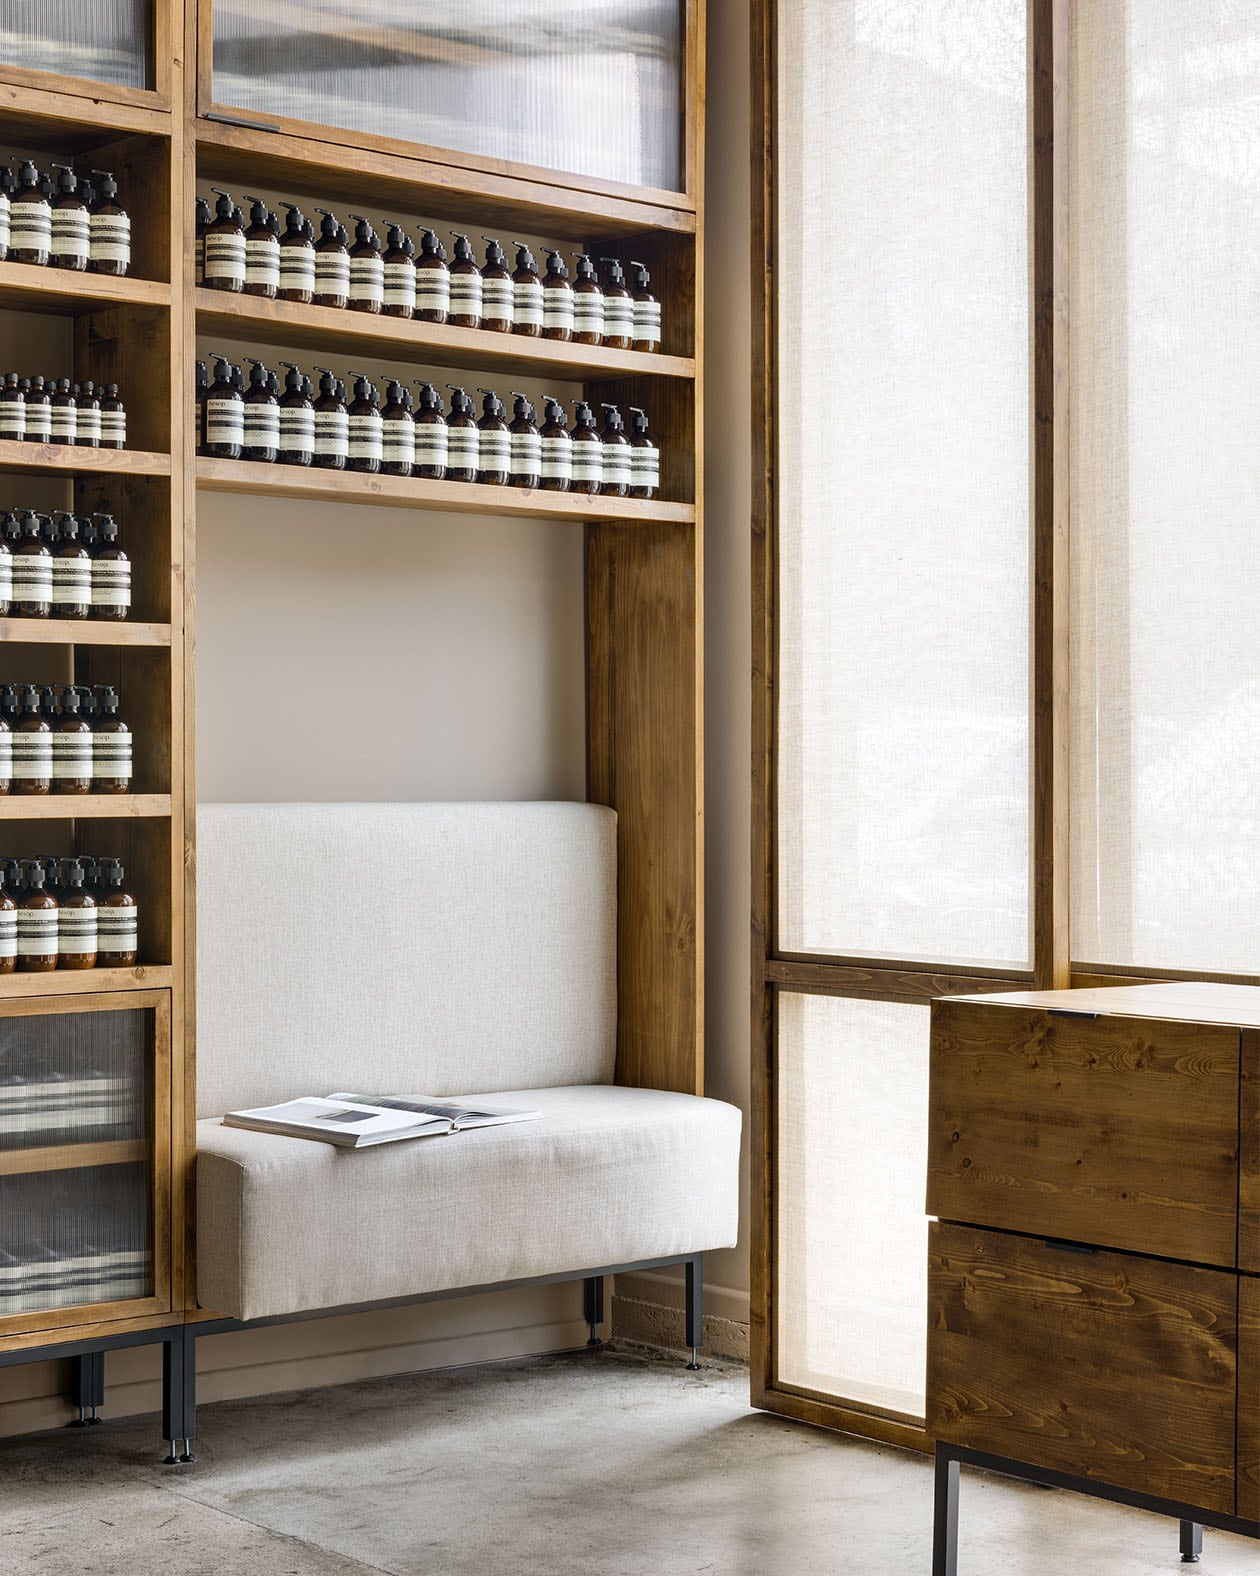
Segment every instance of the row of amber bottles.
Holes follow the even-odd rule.
[[[8,371],[0,388],[0,439],[122,450],[126,445],[126,413],[116,382],[98,386],[91,381],[73,382],[69,378],[52,379],[38,375],[27,377]]]
[[[53,164],[57,180],[20,155],[17,174],[6,165],[0,169],[0,259],[119,277],[127,275],[131,259],[130,218],[118,200],[118,185],[111,171],[92,170],[92,179],[77,174],[69,164]]]
[[[133,743],[131,729],[120,714],[120,696],[113,686],[9,684],[0,685],[0,795],[44,796],[51,794],[128,794],[133,773]]]
[[[81,855],[68,857],[42,856],[25,859],[0,858],[0,974],[133,966],[138,960],[138,904],[126,887],[124,867],[119,859]]]
[[[125,621],[131,609],[131,563],[119,540],[119,527],[110,513],[77,516],[63,510],[45,514],[30,510],[10,510],[0,517],[0,616]]]
[[[485,265],[478,265],[468,236],[455,231],[452,261],[436,231],[423,229],[418,248],[401,222],[388,222],[383,242],[368,218],[353,213],[354,238],[334,213],[322,208],[319,236],[298,205],[288,203],[285,228],[263,199],[246,197],[251,206],[249,221],[228,192],[212,187],[217,199],[213,212],[206,197],[196,198],[197,280],[210,289],[488,331],[645,352],[658,351],[661,337],[661,305],[650,289],[650,272],[644,263],[632,260],[629,285],[620,259],[602,257],[602,279],[593,256],[578,252],[573,282],[562,252],[548,248],[542,274],[528,245],[517,241],[514,270],[497,238],[487,237]]]

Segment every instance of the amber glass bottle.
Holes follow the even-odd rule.
[[[425,230],[421,236],[420,253],[415,262],[416,276],[416,317],[422,321],[441,324],[448,321],[450,306],[450,273],[437,236],[432,230]]]
[[[448,386],[452,392],[451,408],[447,423],[447,444],[446,481],[476,482],[479,468],[480,436],[471,398],[461,386]]]
[[[534,258],[528,246],[515,241],[517,249],[516,268],[512,275],[513,287],[513,334],[541,338],[543,330],[543,289]]]
[[[572,472],[572,443],[565,422],[565,411],[559,401],[544,395],[544,424],[540,430],[540,485],[541,490],[564,492],[569,490]]]
[[[415,431],[410,393],[397,379],[387,379],[385,405],[381,413],[381,474],[399,477],[410,477],[413,473],[415,453]]]
[[[118,201],[118,185],[111,171],[93,170],[93,175],[97,177],[97,194],[90,211],[90,266],[92,271],[103,276],[122,277],[128,273],[131,261],[130,217]]]
[[[98,967],[131,967],[138,960],[138,905],[134,896],[126,890],[123,864],[116,858],[103,858],[99,865],[100,896],[97,908],[97,952],[96,963]]]
[[[447,476],[448,428],[443,414],[442,399],[436,388],[427,382],[420,385],[417,409],[414,420],[414,452],[413,475],[429,480],[442,480]]]
[[[31,160],[23,160],[19,165],[16,188],[11,199],[8,260],[39,266],[47,265],[50,259],[52,242],[52,216],[49,196],[41,189],[40,172]]]
[[[92,790],[94,766],[94,736],[91,724],[80,715],[80,693],[74,686],[65,686],[60,693],[60,714],[55,724],[52,740],[53,772],[52,792],[58,794],[88,794]]]
[[[211,188],[218,195],[214,216],[204,233],[203,256],[204,287],[232,293],[242,293],[246,279],[246,246],[244,225],[229,193],[217,188]]]
[[[496,238],[484,237],[487,241],[486,261],[481,273],[481,310],[480,327],[486,331],[509,333],[513,331],[514,280],[506,264],[506,258]]]
[[[78,858],[69,858],[62,865],[62,880],[58,913],[58,938],[59,968],[81,970],[94,968],[97,960],[98,934],[98,906],[92,894],[86,890],[84,866]]]
[[[280,280],[280,241],[272,226],[272,214],[263,199],[247,195],[245,200],[251,204],[249,225],[245,232],[246,264],[243,294],[273,299],[277,296]]]
[[[56,969],[58,961],[58,903],[56,898],[45,890],[45,871],[40,859],[24,860],[25,890],[18,903],[17,926],[18,970],[25,972],[50,972]]]
[[[51,725],[42,714],[40,693],[36,688],[28,685],[21,689],[21,714],[12,735],[13,775],[13,794],[31,796],[47,796],[51,791],[53,762]]]
[[[13,879],[11,872],[13,861],[0,859],[0,975],[14,973],[17,961],[17,903],[9,888]]]
[[[103,794],[124,794],[130,792],[133,774],[133,741],[131,729],[119,714],[120,698],[113,686],[95,686],[93,691],[96,711],[92,742],[92,763],[93,791]]]
[[[42,517],[32,511],[26,511],[20,518],[21,533],[12,549],[12,566],[13,610],[18,616],[47,618],[51,612],[53,581],[52,554],[42,534]]]
[[[71,167],[54,163],[54,168],[59,171],[54,198],[51,206],[50,261],[53,266],[73,271],[86,271],[90,260],[90,217],[87,204],[79,194],[79,181]]]
[[[483,485],[505,486],[508,480],[510,457],[510,435],[504,418],[505,412],[503,404],[493,391],[479,389],[483,394],[483,416],[478,422],[478,464],[477,481]]]
[[[382,260],[384,278],[382,315],[407,320],[415,314],[417,282],[414,246],[402,226],[392,221],[387,228],[386,247]]]
[[[540,480],[541,458],[541,442],[538,429],[533,418],[533,407],[524,395],[514,391],[513,419],[509,427],[509,485],[523,489],[537,488]]]
[[[368,220],[362,216],[349,214],[356,222],[355,239],[349,250],[349,295],[348,306],[352,310],[373,314],[381,314],[384,300],[384,267],[378,238]]]

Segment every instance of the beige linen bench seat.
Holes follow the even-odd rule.
[[[583,1279],[593,1339],[602,1316],[602,1275],[620,1268],[687,1263],[689,1345],[700,1346],[700,1255],[737,1241],[740,1114],[732,1105],[692,1095],[616,1086],[616,816],[606,808],[582,804],[531,804],[201,805],[198,812],[198,1032],[197,1289],[199,1306],[221,1317],[187,1327],[186,1344],[168,1349],[166,1429],[174,1457],[185,1458],[195,1429],[193,1340],[213,1330],[529,1281]],[[542,1110],[541,1120],[352,1152],[315,1142],[221,1126],[224,1111],[335,1091],[482,1099]]]

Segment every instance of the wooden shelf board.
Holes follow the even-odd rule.
[[[208,491],[284,496],[298,499],[510,517],[602,522],[694,524],[695,510],[691,504],[596,497],[576,494],[395,477],[199,457],[196,463],[198,488]]]
[[[173,969],[168,965],[149,964],[120,969],[101,968],[77,971],[55,971],[45,974],[17,972],[0,976],[0,999],[95,994],[123,991],[169,989],[173,982]]]
[[[130,475],[167,476],[171,474],[170,454],[130,449],[117,450],[54,444],[30,443],[12,440],[0,440],[0,472],[25,473],[106,473]]]
[[[134,621],[77,620],[0,617],[0,642],[110,647],[169,647],[172,642],[171,625],[164,623]]]
[[[92,1142],[35,1148],[0,1150],[0,1176],[22,1175],[53,1171],[145,1162],[149,1159],[151,1147],[145,1140],[134,1139],[105,1142]]]
[[[328,127],[326,140],[285,131],[260,130],[197,119],[198,178],[252,182],[251,191],[273,186],[287,193],[330,203],[337,201],[362,202],[368,190],[375,205],[427,218],[445,219],[458,226],[516,224],[561,240],[654,230],[693,235],[697,227],[694,207],[629,196],[590,190],[556,181],[478,169],[407,154],[403,143],[377,149],[337,140],[337,131]]]
[[[0,797],[0,821],[74,819],[120,819],[168,817],[171,813],[171,797],[166,794],[90,794],[10,795]]]
[[[170,284],[132,277],[118,278],[51,267],[40,267],[6,260],[0,263],[0,308],[15,308],[35,312],[83,313],[99,307],[126,304],[154,307],[170,307]]]
[[[36,136],[39,146],[55,146],[65,152],[84,151],[110,139],[111,133],[144,133],[169,139],[173,120],[169,109],[155,103],[123,102],[119,96],[129,91],[101,84],[99,96],[94,95],[90,81],[61,75],[22,71],[9,64],[2,68],[7,79],[0,86],[0,123],[8,139],[26,148]]]
[[[198,333],[243,337],[333,353],[358,354],[359,345],[395,359],[419,360],[429,364],[465,366],[496,372],[582,381],[587,379],[654,376],[695,379],[695,362],[691,358],[617,350],[391,318],[342,309],[297,304],[200,288],[196,293]]]

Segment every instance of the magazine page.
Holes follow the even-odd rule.
[[[421,1096],[407,1101],[398,1097],[368,1096],[346,1093],[339,1093],[328,1098],[335,1101],[358,1102],[369,1107],[421,1116],[427,1115],[448,1122],[454,1130],[502,1124],[542,1118],[542,1111],[509,1108],[480,1103],[476,1105],[440,1100]]]
[[[381,1108],[365,1102],[334,1095],[326,1098],[306,1097],[273,1106],[229,1113],[223,1120],[229,1125],[245,1125],[322,1138],[335,1143],[358,1144],[384,1140],[389,1137],[449,1130],[450,1121],[436,1113]]]

